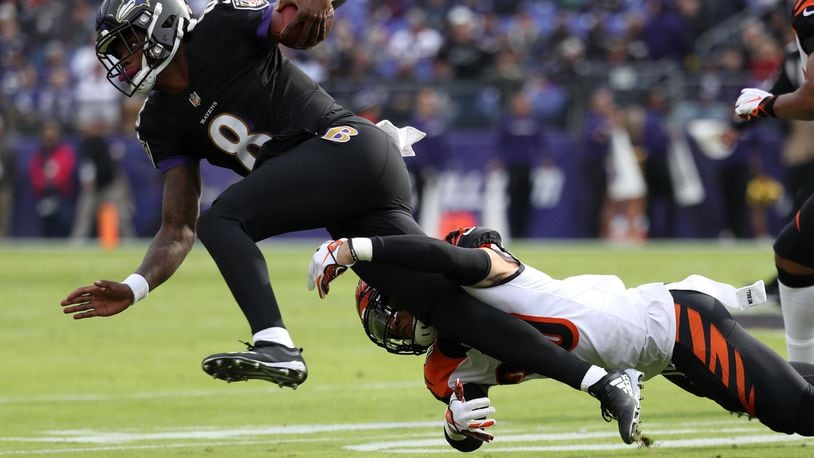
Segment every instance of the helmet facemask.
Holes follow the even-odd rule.
[[[186,10],[177,15],[162,14],[164,7],[161,2],[157,2],[152,10],[143,8],[129,19],[122,20],[109,16],[101,18],[97,28],[96,55],[107,71],[107,79],[120,91],[129,97],[135,94],[145,95],[154,89],[158,74],[166,68],[172,60],[180,47],[185,31],[191,29],[195,22],[190,19],[188,8],[184,3]],[[125,63],[141,51],[139,68],[126,68]]]
[[[417,355],[424,354],[435,339],[436,333],[434,328],[423,323],[406,310],[396,310],[379,291],[360,280],[356,295],[357,301],[357,306],[364,329],[370,340],[379,346],[394,354],[410,354]]]

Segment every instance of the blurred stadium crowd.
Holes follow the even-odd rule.
[[[464,209],[487,217],[481,201],[456,209],[469,175],[454,175],[438,180],[445,170],[477,170],[479,201],[487,200],[491,172],[499,169],[508,197],[506,220],[514,237],[663,237],[770,236],[785,215],[781,206],[767,216],[766,209],[783,202],[777,185],[785,183],[783,154],[788,126],[766,123],[755,133],[737,133],[727,128],[739,88],[769,79],[784,59],[784,46],[791,41],[786,2],[779,0],[734,0],[706,2],[699,0],[350,0],[338,11],[336,25],[328,40],[312,51],[285,51],[341,102],[367,117],[417,125],[430,135],[416,147],[418,155],[409,165],[416,180],[416,212],[421,213],[426,190],[434,190],[435,214]],[[0,0],[0,237],[91,237],[111,204],[123,236],[152,236],[160,218],[160,179],[142,153],[132,130],[142,100],[124,98],[108,83],[94,53],[96,0]],[[691,142],[682,142],[688,122],[700,119],[715,119],[721,141],[698,140],[710,129],[705,124]],[[695,173],[696,189],[678,184],[687,163],[675,158],[676,145],[688,144],[691,178]],[[692,208],[711,201],[695,218],[706,229],[680,228],[681,207]],[[210,198],[231,179],[213,171],[204,176]],[[641,178],[620,172],[632,158]],[[190,0],[194,12],[202,12],[207,0]],[[618,184],[621,175],[633,180],[633,185]],[[559,230],[544,224],[557,217]],[[726,154],[705,154],[726,147]],[[710,214],[720,222],[710,227]],[[564,180],[572,184],[551,187]],[[797,157],[795,164],[811,160]]]

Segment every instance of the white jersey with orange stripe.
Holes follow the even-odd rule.
[[[532,267],[526,265],[520,274],[507,283],[487,288],[464,287],[468,293],[491,306],[520,317],[534,326],[554,342],[586,361],[610,370],[632,368],[643,371],[645,379],[658,375],[670,362],[675,339],[675,309],[671,294],[663,283],[651,283],[628,289],[618,277],[610,275],[581,275],[558,280]],[[434,372],[432,379],[438,380],[439,376],[453,384],[457,377],[463,382],[490,385],[513,383],[538,376],[505,366],[501,362],[474,349],[468,349],[465,358],[458,358],[457,365],[433,351],[428,357],[424,373]],[[443,360],[445,368],[432,367]],[[439,369],[449,373],[449,377],[437,373]]]

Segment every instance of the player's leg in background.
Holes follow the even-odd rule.
[[[794,361],[814,363],[814,266],[814,214],[814,199],[809,191],[807,199],[790,223],[785,226],[775,241],[774,247],[781,306],[784,322],[788,359]]]
[[[671,291],[676,303],[677,334],[673,357],[673,363],[678,371],[683,373],[691,387],[688,391],[710,398],[729,411],[746,413],[757,418],[772,430],[787,433],[796,433],[809,436],[814,435],[814,417],[810,416],[814,408],[814,387],[791,365],[770,348],[746,332],[732,317],[722,304],[710,296],[694,291]],[[812,367],[803,364],[799,369],[810,375]]]

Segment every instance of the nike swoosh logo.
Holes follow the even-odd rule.
[[[808,17],[812,15],[814,15],[814,9],[807,7],[807,8],[803,10],[802,14],[804,17]]]
[[[747,104],[753,102],[758,101],[762,99],[761,97],[756,97],[756,98],[748,100],[743,102],[743,104]]]

